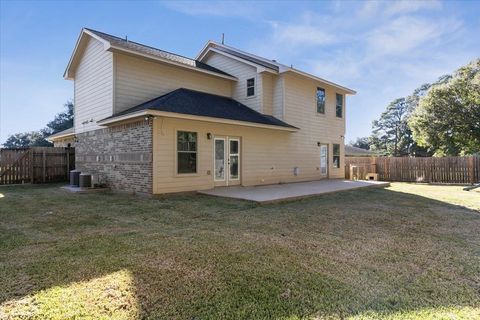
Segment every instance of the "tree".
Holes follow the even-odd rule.
[[[383,112],[378,120],[374,120],[372,124],[373,133],[371,139],[374,150],[394,156],[402,156],[410,153],[410,148],[412,144],[413,140],[409,129],[407,123],[409,112],[408,108],[409,106],[405,98],[399,98],[390,103],[387,107],[386,111]]]
[[[356,141],[351,141],[349,144],[352,146],[360,148],[367,150],[370,150],[370,141],[369,137],[360,137],[355,140]]]
[[[73,127],[73,103],[69,101],[64,104],[65,111],[57,114],[53,120],[46,124],[46,128],[36,131],[20,133],[15,134],[8,137],[6,141],[3,145],[6,148],[23,148],[37,146],[53,146],[46,138],[51,135],[56,133],[67,129]]]
[[[373,134],[368,138],[370,149],[386,155],[395,156],[403,156],[407,155],[414,156],[429,156],[433,154],[425,147],[419,146],[413,138],[413,134],[409,125],[409,120],[413,112],[418,106],[421,100],[428,92],[432,85],[427,83],[415,89],[413,93],[405,98],[396,99],[387,106],[387,110],[380,116],[379,120],[374,121],[372,125]],[[448,80],[452,76],[446,75],[438,79],[437,83],[442,83]]]
[[[53,146],[49,141],[47,141],[43,133],[38,131],[19,133],[9,136],[5,143],[2,145],[6,148],[23,148],[35,146]]]
[[[419,104],[421,99],[425,96],[432,85],[427,83],[426,83],[414,90],[414,91],[411,95],[406,98],[406,103],[408,104],[407,109],[408,107],[408,112],[411,113],[417,108]],[[441,77],[440,76],[439,81],[440,81],[446,77],[449,77],[449,75],[446,75]]]
[[[55,116],[54,120],[47,123],[46,128],[42,130],[46,135],[51,135],[56,133],[73,127],[73,103],[69,101],[64,104],[65,111],[60,113]]]
[[[419,105],[413,113],[409,121],[415,141],[421,146],[428,147],[438,155],[455,155],[472,154],[480,151],[480,58],[457,70],[454,75],[434,84],[428,92],[420,101]]]

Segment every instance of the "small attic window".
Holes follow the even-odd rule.
[[[247,90],[247,97],[251,97],[255,95],[255,78],[251,78],[246,80]]]

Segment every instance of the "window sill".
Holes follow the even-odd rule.
[[[199,176],[199,173],[177,173],[176,172],[175,177],[195,177]]]

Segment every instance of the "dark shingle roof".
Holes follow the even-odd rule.
[[[376,152],[348,145],[345,145],[345,155],[348,156],[372,156],[377,154]]]
[[[181,88],[116,114],[104,120],[113,118],[144,110],[152,110],[192,115],[233,120],[269,125],[298,129],[272,116],[262,114],[246,106],[231,98],[182,88]]]
[[[227,53],[245,60],[262,66],[276,71],[278,72],[279,70],[279,66],[272,63],[269,63],[261,59],[256,58],[250,55],[244,54],[238,51],[239,50],[234,50],[227,48],[223,46],[215,46],[214,48],[223,52]]]
[[[202,62],[176,54],[145,45],[121,38],[105,33],[91,29],[85,28],[87,30],[91,32],[97,36],[109,42],[111,45],[125,49],[134,51],[140,53],[147,54],[169,60],[189,66],[223,75],[233,77],[229,74]]]
[[[58,137],[58,136],[62,136],[67,135],[74,134],[74,128],[72,127],[67,129],[56,133],[49,136],[48,135],[48,139],[52,139]]]

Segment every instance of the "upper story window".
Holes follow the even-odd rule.
[[[177,173],[180,174],[197,173],[197,132],[177,131]]]
[[[325,114],[325,90],[317,87],[316,97],[317,101],[317,113]]]
[[[336,168],[340,168],[340,144],[333,144],[333,167]]]
[[[251,97],[255,95],[255,78],[251,78],[246,80],[247,92],[247,97]]]
[[[342,118],[343,116],[343,100],[344,102],[343,96],[342,94],[338,94],[337,92],[336,97],[336,117]]]

